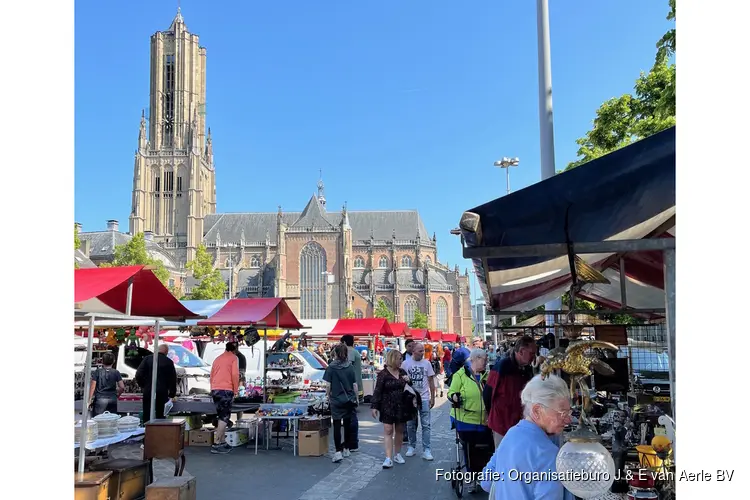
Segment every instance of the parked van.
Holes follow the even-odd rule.
[[[192,352],[180,345],[168,342],[169,350],[167,356],[174,362],[178,378],[177,394],[198,394],[210,392],[210,366]],[[115,367],[121,374],[127,385],[129,380],[134,380],[137,369],[145,356],[153,354],[153,343],[148,350],[139,346],[137,356],[125,356],[125,345],[110,349],[115,356]],[[75,337],[74,341],[75,359],[75,372],[82,372],[85,368],[87,342],[86,338]]]
[[[247,363],[246,374],[246,378],[249,382],[254,379],[263,377],[264,349],[263,343],[260,342],[250,347],[242,344],[239,348],[240,352],[245,356]],[[293,354],[303,365],[303,384],[308,387],[313,382],[318,382],[322,381],[325,368],[318,360],[314,354],[306,350],[301,351],[294,351]],[[207,343],[204,348],[202,360],[210,365],[220,355],[226,351],[226,343]],[[266,376],[270,379],[276,379],[281,378],[282,374],[278,371],[268,371]],[[283,356],[289,353],[270,353],[270,357],[279,356]]]

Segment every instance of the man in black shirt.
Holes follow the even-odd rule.
[[[176,396],[177,384],[177,379],[176,370],[173,362],[167,357],[168,349],[168,345],[162,343],[159,347],[157,370],[157,382],[155,390],[156,394],[155,401],[155,419],[164,419],[164,408],[168,400]],[[150,420],[152,381],[152,369],[154,356],[151,355],[144,358],[137,370],[135,377],[136,381],[143,391],[143,421],[146,422]]]
[[[244,380],[246,371],[247,364],[246,357],[240,351],[239,346],[240,345],[236,344],[236,349],[234,352],[238,359],[239,370],[240,374],[240,378]]]

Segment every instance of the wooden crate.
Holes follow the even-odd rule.
[[[195,478],[188,476],[177,476],[175,477],[165,478],[157,480],[146,488],[146,500],[197,500],[196,487],[196,482]]]

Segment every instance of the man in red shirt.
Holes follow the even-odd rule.
[[[523,413],[520,395],[525,385],[533,376],[530,365],[536,354],[536,345],[532,336],[523,336],[516,343],[513,349],[508,355],[497,360],[489,374],[483,395],[485,405],[488,410],[488,426],[493,432],[494,442],[496,449],[507,431],[521,420]]]
[[[237,343],[227,342],[226,351],[215,359],[212,365],[210,380],[212,397],[216,406],[218,422],[215,435],[215,442],[212,447],[211,453],[228,453],[232,449],[224,440],[225,430],[230,420],[231,410],[234,397],[239,392],[239,360],[235,353],[237,347]]]

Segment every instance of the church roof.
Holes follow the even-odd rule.
[[[185,28],[187,31],[187,27],[184,24],[184,20],[181,14],[181,9],[178,7],[176,15],[167,31],[175,31],[175,29],[178,24],[182,24]]]
[[[354,269],[352,273],[352,279],[353,285],[360,285],[360,287],[369,287],[370,283],[374,280],[376,291],[389,290],[393,289],[394,281],[397,281],[401,290],[421,290],[425,288],[424,279],[424,270],[413,268],[411,269],[397,269],[395,272],[396,276],[396,280],[393,279],[394,271],[389,269],[375,269],[371,270],[363,269]],[[428,276],[431,291],[451,291],[455,289],[455,277],[449,272],[430,265]]]
[[[290,226],[289,230],[323,230],[336,231],[337,227],[327,218],[325,211],[317,197],[314,194],[298,219]]]
[[[76,249],[74,253],[74,258],[75,262],[78,266],[78,268],[93,268],[97,267],[80,249]]]
[[[376,241],[392,240],[394,232],[397,240],[415,240],[418,234],[423,244],[428,244],[432,241],[417,210],[402,210],[400,211],[346,211],[352,231],[352,238],[355,242],[369,240],[371,236]],[[239,243],[243,230],[246,243],[265,241],[267,231],[272,244],[275,244],[277,233],[277,213],[241,213],[211,214],[204,217],[204,241],[215,242],[217,233],[221,241]],[[337,231],[341,223],[343,216],[340,211],[332,212],[325,211],[316,199],[314,206],[311,199],[304,212],[282,212],[282,221],[291,229],[299,229],[307,224],[320,229],[330,227],[330,231]],[[331,226],[326,226],[326,221]]]
[[[133,237],[129,234],[117,231],[107,230],[108,231],[86,232],[79,233],[80,240],[89,241],[89,257],[93,259],[106,260],[110,259],[114,257],[115,246],[127,244]],[[178,267],[171,253],[152,241],[146,241],[146,249],[151,257],[159,260],[169,268],[173,269],[177,269]]]

